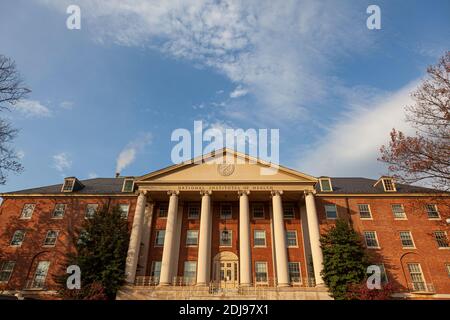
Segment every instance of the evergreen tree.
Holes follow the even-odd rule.
[[[124,281],[125,277],[125,263],[127,254],[129,238],[129,233],[127,220],[122,216],[122,212],[116,207],[111,210],[104,208],[96,214],[90,219],[86,219],[81,229],[76,232],[79,235],[75,241],[76,252],[68,253],[66,257],[67,265],[78,265],[81,270],[81,290],[70,290],[66,288],[66,280],[69,275],[65,274],[56,278],[60,286],[60,292],[63,298],[76,299],[114,299],[117,291]]]
[[[324,263],[322,274],[324,281],[330,290],[334,299],[344,299],[348,298],[347,291],[351,285],[360,283],[365,279],[367,266],[369,265],[368,258],[359,236],[345,220],[338,219],[335,225],[326,234],[322,236],[320,240],[323,253]]]

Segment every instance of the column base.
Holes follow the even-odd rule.
[[[163,283],[159,283],[158,286],[161,287],[169,286],[172,284],[165,282]]]
[[[325,283],[318,283],[320,284],[316,284],[315,287],[317,287],[321,288],[326,287]]]
[[[242,283],[238,285],[241,287],[252,287],[252,284],[250,283]]]
[[[287,283],[281,283],[276,285],[278,286],[276,287],[290,287],[291,285]]]
[[[195,286],[198,287],[208,287],[208,284],[206,283],[196,283]]]

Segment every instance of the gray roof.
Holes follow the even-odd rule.
[[[357,177],[353,177],[349,178],[345,177],[330,177],[332,185],[333,192],[322,192],[322,194],[386,194],[381,183],[380,183],[375,187],[373,186],[377,180]],[[82,189],[68,194],[124,194],[122,191],[124,177],[117,178],[100,178],[81,180],[81,182],[84,186]],[[9,194],[21,194],[25,195],[30,194],[64,194],[61,192],[62,184],[53,185],[28,189],[5,193],[2,194],[6,197]],[[397,193],[435,193],[439,191],[433,189],[396,183]],[[316,186],[316,190],[320,192],[319,182]]]
[[[97,178],[84,180],[80,180],[84,187],[79,190],[68,194],[123,194],[122,189],[124,180],[123,176],[118,178]],[[54,185],[34,188],[28,189],[5,193],[2,195],[15,194],[64,194],[61,191],[63,184]],[[65,195],[68,192],[64,192]]]
[[[379,183],[375,188],[374,185],[378,180],[358,177],[330,177],[333,191],[331,192],[322,192],[322,194],[386,194],[383,187],[382,183]],[[434,193],[439,192],[438,190],[422,187],[395,183],[397,193]],[[319,182],[316,186],[316,190],[320,193],[320,187]]]

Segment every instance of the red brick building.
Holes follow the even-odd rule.
[[[347,219],[361,236],[374,263],[379,264],[382,270],[382,281],[393,283],[398,297],[423,298],[450,298],[450,247],[447,235],[450,226],[449,195],[425,188],[398,184],[387,176],[377,180],[357,178],[314,177],[283,167],[272,174],[263,174],[261,170],[270,166],[259,160],[228,150],[236,162],[224,165],[222,157],[208,155],[191,163],[176,165],[139,177],[98,178],[80,181],[72,176],[60,184],[1,194],[3,201],[0,208],[0,292],[47,295],[54,294],[55,285],[51,275],[58,271],[67,251],[71,249],[71,233],[101,207],[120,207],[130,224],[131,235],[126,270],[127,284],[117,298],[185,298],[188,294],[193,298],[192,287],[202,291],[195,297],[204,298],[225,291],[254,295],[264,292],[263,298],[303,298],[324,299],[328,297],[321,278],[322,255],[318,239],[339,218]]]

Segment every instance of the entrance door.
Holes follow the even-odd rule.
[[[239,279],[238,258],[234,253],[228,252],[220,252],[214,259],[214,280],[217,285],[221,288],[232,288],[237,287],[239,283]]]
[[[219,278],[221,288],[229,288],[236,287],[238,283],[237,282],[237,262],[231,261],[223,261],[225,262],[220,262],[220,280]]]

